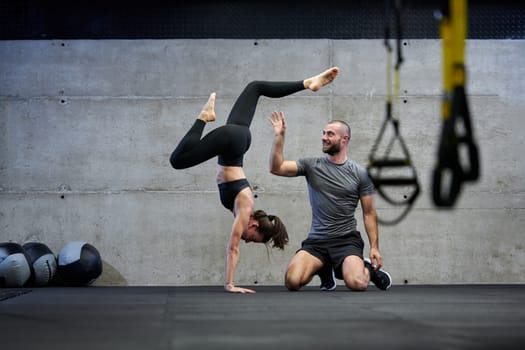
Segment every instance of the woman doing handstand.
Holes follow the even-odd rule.
[[[267,214],[262,210],[254,210],[254,200],[252,191],[243,170],[243,157],[249,148],[251,141],[250,125],[254,116],[259,97],[264,96],[274,98],[284,97],[306,89],[316,91],[333,81],[339,72],[338,67],[333,67],[317,75],[302,81],[252,81],[245,88],[235,103],[225,124],[211,131],[203,137],[202,136],[206,123],[215,121],[216,117],[214,108],[216,93],[212,93],[200,113],[196,121],[180,142],[170,157],[171,166],[176,169],[185,169],[202,163],[218,155],[217,180],[221,204],[233,213],[234,220],[227,248],[226,268],[224,286],[227,292],[256,293],[250,289],[242,288],[234,286],[234,276],[239,259],[240,241],[266,243],[272,241],[274,247],[283,249],[288,240],[288,236],[285,226],[277,216]]]

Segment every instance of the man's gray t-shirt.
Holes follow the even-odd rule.
[[[312,157],[310,158],[302,158],[297,161],[298,169],[297,176],[306,176],[310,202],[312,210],[312,221],[310,231],[308,235],[308,239],[317,239],[341,236],[356,230],[355,210],[361,196],[373,194],[374,188],[368,173],[364,167],[349,159],[343,164],[333,164],[325,157]]]

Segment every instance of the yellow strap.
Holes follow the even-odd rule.
[[[467,0],[449,0],[449,15],[442,18],[440,24],[440,35],[442,39],[443,51],[443,87],[442,116],[443,120],[447,120],[450,115],[450,104],[451,96],[454,86],[464,86],[465,82],[464,57],[465,57],[465,44],[467,29]]]
[[[392,103],[392,73],[391,75],[392,69],[392,51],[387,49],[386,71],[387,93],[387,101],[388,103]]]
[[[443,81],[443,88],[445,93],[450,92],[452,87],[451,82],[450,76],[452,57],[452,34],[451,21],[448,16],[443,16],[440,23],[440,33],[442,41],[442,51],[443,55],[442,59]]]
[[[464,64],[464,59],[465,43],[467,28],[467,0],[450,0],[451,20],[452,29],[453,35],[453,64]]]

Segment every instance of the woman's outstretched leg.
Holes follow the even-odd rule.
[[[206,122],[215,121],[216,117],[214,107],[216,94],[212,93],[200,113],[198,118],[171,155],[170,160],[172,166],[176,169],[188,168],[204,162],[220,154],[232,153],[232,146],[237,151],[237,146],[231,144],[232,134],[238,132],[229,127],[223,126],[213,130],[201,139]],[[339,72],[339,68],[333,67],[317,75],[301,81],[289,82],[278,82],[254,81],[247,85],[237,100],[226,123],[249,127],[253,119],[258,100],[260,96],[275,98],[284,97],[305,89],[316,91],[333,81]],[[247,141],[248,146],[243,145],[243,149],[238,152],[245,152],[249,145],[249,141]],[[235,153],[231,158],[240,157]]]
[[[339,72],[339,67],[333,67],[317,75],[301,81],[276,82],[272,81],[253,81],[247,85],[236,101],[227,120],[227,124],[235,124],[249,127],[253,119],[258,101],[260,96],[275,98],[284,97],[295,93],[305,89],[309,89],[315,91],[332,82],[336,77]]]
[[[209,133],[206,137],[201,140],[202,133],[207,122],[213,122],[216,118],[214,107],[216,95],[214,91],[210,96],[208,100],[202,109],[196,121],[180,142],[171,155],[170,160],[171,165],[176,169],[184,169],[201,163],[218,155],[218,147],[215,146],[213,140],[217,138],[215,130]]]

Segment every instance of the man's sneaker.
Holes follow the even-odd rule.
[[[371,280],[375,285],[378,288],[382,290],[386,290],[391,287],[392,283],[392,281],[391,277],[388,272],[381,270],[374,271],[376,270],[374,270],[369,259],[364,259],[365,265],[365,267],[369,269],[370,273]]]
[[[336,283],[334,271],[331,265],[325,264],[317,273],[321,281],[320,289],[323,291],[330,291],[335,290],[337,285]]]

